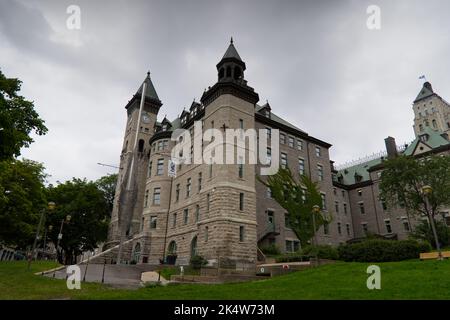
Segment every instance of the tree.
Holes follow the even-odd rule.
[[[112,212],[114,201],[115,194],[118,175],[116,174],[110,174],[100,178],[95,182],[98,188],[103,192],[105,199],[107,202],[109,207],[109,211]]]
[[[0,161],[7,159],[11,159],[20,155],[20,149],[23,147],[28,147],[33,141],[30,135],[33,132],[38,135],[44,135],[47,131],[43,121],[35,110],[33,102],[28,101],[22,96],[18,95],[21,85],[21,81],[17,79],[7,79],[0,70],[0,157]]]
[[[48,199],[56,203],[56,208],[51,215],[48,216],[48,225],[54,226],[49,236],[55,244],[57,243],[59,230],[62,221],[64,221],[67,215],[71,216],[70,222],[63,225],[63,236],[60,242],[60,247],[63,249],[58,251],[58,258],[61,263],[70,264],[75,262],[75,257],[83,252],[95,249],[99,243],[106,240],[108,227],[109,206],[105,199],[103,191],[99,189],[96,183],[90,181],[72,178],[74,179],[58,185],[55,187],[50,185],[47,191]]]
[[[423,240],[429,242],[436,249],[434,238],[430,224],[426,221],[422,221],[419,225],[416,226],[415,230],[411,233],[411,237],[419,240]],[[449,245],[450,241],[450,228],[444,223],[440,221],[436,221],[436,229],[439,240],[443,247]]]
[[[45,189],[44,183],[45,179],[44,168],[42,164],[29,160],[9,160],[7,161],[0,161],[0,242],[20,249],[24,249],[31,244],[32,244],[41,212],[46,208]]]
[[[400,206],[405,208],[407,212],[416,215],[424,215],[434,222],[436,216],[442,208],[450,206],[450,157],[446,156],[441,156],[434,155],[420,159],[407,156],[401,156],[385,161],[380,184],[380,196],[386,203],[388,207]],[[428,196],[425,196],[422,190],[423,186],[430,186],[432,191]]]
[[[322,199],[317,184],[312,181],[308,176],[300,175],[299,182],[295,181],[291,171],[287,168],[286,169],[280,168],[276,174],[268,176],[265,182],[260,177],[259,179],[266,187],[270,188],[272,196],[288,213],[288,223],[300,241],[303,246],[312,238],[321,226],[331,221],[331,217],[326,217],[319,212],[313,213],[313,207],[316,206],[322,207]],[[313,228],[313,214],[315,219],[316,229]]]

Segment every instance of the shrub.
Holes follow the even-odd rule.
[[[267,245],[260,248],[262,252],[266,255],[278,255],[280,254],[280,250],[279,249],[275,244],[270,244],[272,245]]]
[[[203,266],[207,265],[208,261],[206,259],[199,255],[194,255],[196,256],[191,257],[190,262],[190,264],[193,269],[199,269]]]
[[[423,243],[413,240],[404,240],[400,241],[390,240],[368,240],[363,242],[351,244],[342,245],[338,247],[339,259],[346,261],[369,262],[377,262],[398,261],[419,258],[421,252],[425,252],[431,249],[429,243],[423,242]]]
[[[316,246],[306,246],[300,250],[302,255],[312,257],[316,257],[323,259],[338,260],[339,256],[338,252],[336,248],[329,245],[320,245]]]
[[[280,257],[278,257],[275,259],[276,263],[292,262],[296,262],[309,261],[310,257],[309,256],[305,256],[297,253],[295,254],[286,254]]]

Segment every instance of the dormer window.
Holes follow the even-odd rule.
[[[270,118],[270,110],[266,109],[265,112],[265,116],[268,118]]]
[[[423,143],[424,142],[428,141],[428,135],[426,134],[422,135],[421,134],[420,139]]]
[[[162,127],[163,132],[164,131],[167,131],[167,124],[164,124]]]

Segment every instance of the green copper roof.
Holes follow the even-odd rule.
[[[306,132],[302,130],[288,122],[278,116],[272,112],[270,114],[270,119],[281,124],[304,133]],[[264,108],[265,104],[264,106],[256,105],[255,112],[259,112],[260,110]]]
[[[420,141],[431,148],[432,149],[434,149],[441,146],[446,145],[450,143],[450,141],[446,140],[439,132],[435,131],[429,127],[425,127],[424,132],[423,134],[422,134],[413,141],[404,152],[403,154],[408,156],[413,154],[417,146],[417,145]],[[428,136],[426,141],[420,139],[420,136],[422,136],[426,134]]]
[[[137,92],[137,94],[142,94],[143,86],[144,83],[147,83],[145,96],[148,98],[159,100],[159,98],[157,94],[154,86],[150,78],[150,73],[148,72],[146,77],[143,83],[140,87]]]
[[[347,185],[351,185],[356,183],[365,181],[370,180],[370,175],[368,169],[376,165],[381,163],[382,161],[381,157],[356,165],[340,170],[339,171],[337,176],[342,175],[343,178],[341,183]],[[356,174],[362,177],[360,181],[356,180]]]
[[[414,103],[418,101],[433,95],[434,93],[430,83],[429,82],[425,82],[421,90],[418,95],[414,101]]]

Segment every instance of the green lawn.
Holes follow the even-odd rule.
[[[64,281],[34,275],[33,272],[44,270],[53,267],[53,263],[34,263],[32,271],[27,271],[25,262],[16,262],[0,263],[0,299],[62,299],[66,298],[77,299],[450,299],[450,260],[440,261],[412,261],[385,263],[378,263],[381,269],[381,290],[367,290],[366,285],[367,276],[366,269],[369,263],[346,263],[342,262],[313,269],[298,272],[265,280],[235,284],[209,285],[170,285],[166,287],[158,287],[144,288],[137,290],[123,290],[113,289],[103,285],[82,283],[82,290],[68,290]]]

